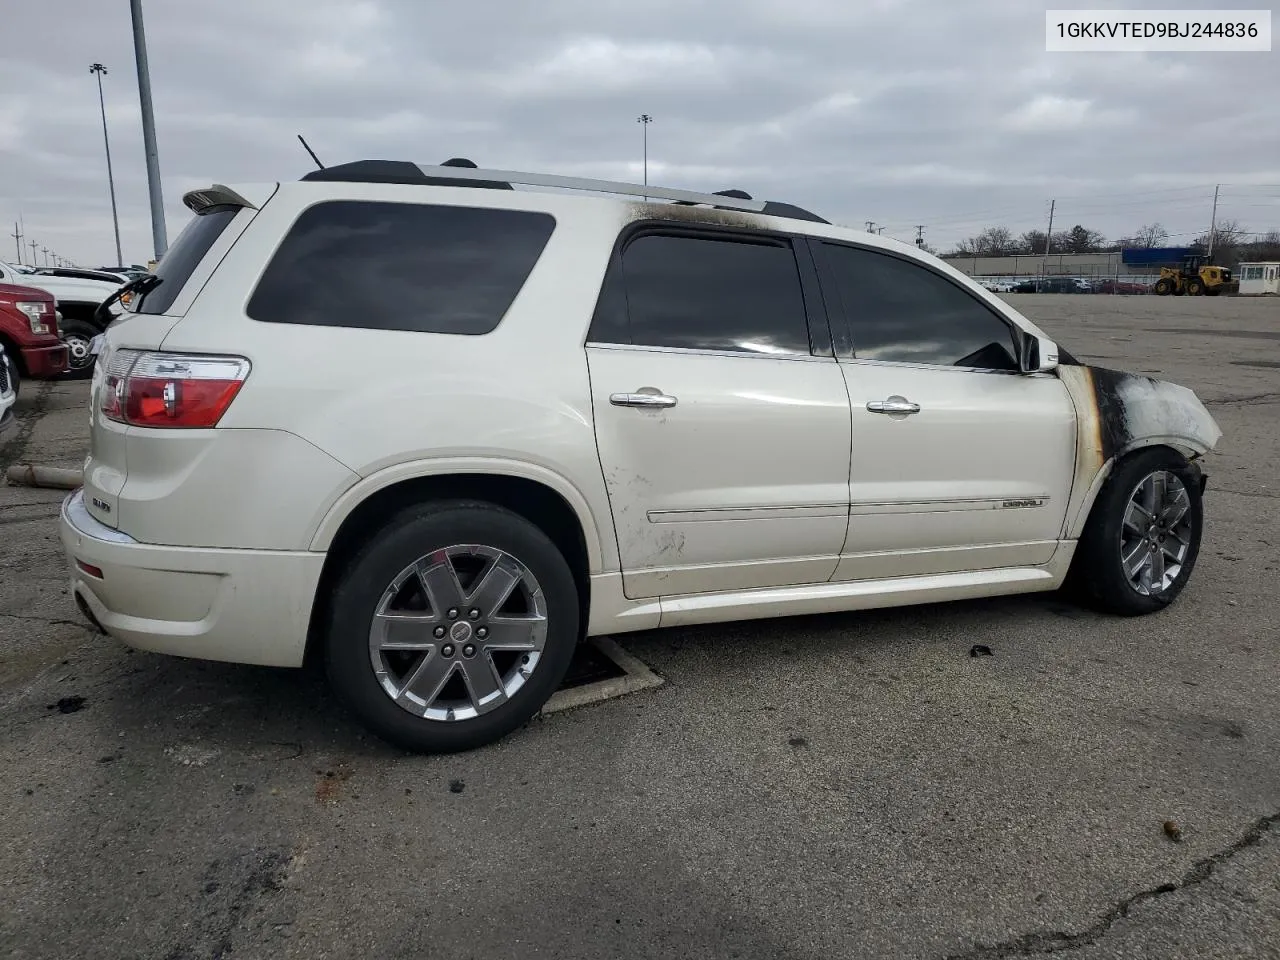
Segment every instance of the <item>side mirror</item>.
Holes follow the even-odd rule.
[[[1055,342],[1025,332],[1021,338],[1019,364],[1022,374],[1050,372],[1059,366],[1059,351]]]

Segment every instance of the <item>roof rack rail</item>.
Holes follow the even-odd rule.
[[[755,200],[741,190],[730,190],[709,194],[692,191],[614,181],[476,168],[474,163],[463,158],[454,158],[439,166],[413,163],[406,161],[362,160],[311,171],[300,178],[305,181],[334,181],[470,187],[511,190],[516,185],[591,192],[665,200],[688,205],[701,205],[825,223],[830,222],[804,209],[790,204]]]

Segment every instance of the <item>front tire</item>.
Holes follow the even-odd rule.
[[[70,379],[84,379],[92,376],[95,358],[90,351],[90,343],[100,332],[97,327],[83,320],[77,319],[66,319],[61,322],[61,338],[68,348],[68,368],[63,377]]]
[[[1154,288],[1155,294],[1163,296],[1172,294],[1174,289],[1173,283],[1167,278],[1162,278],[1155,283]]]
[[[1090,603],[1102,611],[1125,616],[1141,615],[1161,611],[1175,600],[1187,583],[1198,557],[1203,527],[1203,509],[1199,470],[1172,449],[1160,448],[1135,453],[1119,463],[1099,493],[1073,561],[1073,579]]]
[[[333,593],[325,640],[327,674],[334,692],[370,729],[389,742],[412,752],[439,753],[468,750],[499,740],[532,718],[563,681],[579,638],[578,590],[566,560],[540,528],[506,509],[475,501],[449,501],[412,507],[391,518],[347,563]]]

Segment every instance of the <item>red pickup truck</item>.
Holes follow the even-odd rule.
[[[64,373],[68,367],[68,353],[66,345],[60,340],[55,298],[45,291],[29,287],[0,283],[0,342],[20,378],[52,378]]]

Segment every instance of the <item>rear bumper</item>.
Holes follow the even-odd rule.
[[[51,378],[64,373],[68,367],[68,350],[65,344],[58,342],[53,344],[20,348],[22,363],[28,376],[34,378]]]
[[[312,605],[324,561],[323,553],[191,548],[142,544],[94,519],[83,504],[83,490],[76,490],[63,501],[59,533],[71,567],[71,581],[74,594],[105,632],[136,649],[193,658],[294,668],[302,664]]]

